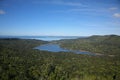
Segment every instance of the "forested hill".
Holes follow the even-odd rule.
[[[56,43],[59,43],[62,47],[75,50],[83,50],[92,52],[97,53],[103,54],[106,55],[120,55],[120,36],[114,35],[99,36],[95,35],[96,36],[92,36],[85,38],[72,39],[68,40],[61,40]]]
[[[4,48],[8,48],[15,49],[24,50],[22,49],[26,50],[24,49],[29,49],[33,48],[42,44],[48,43],[49,42],[40,40],[30,39],[26,39],[12,38],[0,38],[0,50]]]
[[[70,52],[55,52],[41,51],[33,49],[36,46],[44,44],[47,44],[48,42],[38,40],[20,39],[0,39],[0,80],[120,80],[120,60],[119,56],[112,57],[106,56],[95,56],[78,54],[74,54]],[[80,43],[80,41],[85,41],[89,43],[89,37],[88,39],[86,38],[87,39],[66,40],[68,41],[65,40],[64,44],[68,42],[70,43],[70,45],[79,41],[79,45]],[[71,44],[70,42],[71,40]]]

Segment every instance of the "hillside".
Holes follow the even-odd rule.
[[[62,47],[75,50],[80,50],[87,51],[91,52],[96,53],[107,55],[117,55],[115,56],[120,55],[119,51],[120,53],[120,36],[114,35],[107,35],[105,36],[93,36],[85,38],[74,39],[68,40],[61,40],[57,42],[57,43],[61,45],[61,47]]]
[[[93,56],[89,55],[75,54],[68,52],[55,52],[41,51],[33,49],[36,46],[48,43],[48,42],[37,40],[32,40],[26,39],[28,40],[20,39],[1,39],[0,42],[0,80],[120,80],[120,58],[116,56],[115,57],[101,56]],[[90,41],[88,39],[82,40],[86,41]],[[81,40],[79,39],[75,40],[77,41]]]

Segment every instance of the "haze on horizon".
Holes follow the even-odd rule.
[[[118,0],[0,0],[0,35],[10,35],[17,36],[15,35],[21,36],[25,35],[32,36],[44,35],[59,36],[80,36],[99,35],[106,35],[113,34],[120,35],[120,1]]]

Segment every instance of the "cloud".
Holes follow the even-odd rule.
[[[113,16],[117,18],[120,18],[120,13],[114,13]]]
[[[76,9],[72,9],[69,11],[73,11],[80,12],[78,11],[90,12],[102,12],[103,10],[94,9],[88,8],[84,8],[78,9],[80,8]]]
[[[57,2],[53,2],[53,4],[63,5],[74,6],[81,6],[83,4],[75,2],[69,2],[59,1]]]
[[[0,15],[5,14],[5,11],[4,10],[0,10]]]
[[[83,3],[77,2],[66,1],[58,0],[53,0],[51,1],[35,1],[32,3],[41,4],[50,4],[59,5],[72,6],[84,6],[85,8],[85,5],[81,4]]]
[[[112,7],[108,9],[113,11],[114,10],[118,10],[118,8],[116,7]]]

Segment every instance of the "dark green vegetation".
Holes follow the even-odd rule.
[[[70,53],[62,52],[55,53],[51,52],[35,50],[33,48],[42,44],[48,43],[49,42],[34,40],[30,40],[10,39],[1,39],[0,42],[0,80],[120,80],[120,59],[119,52],[118,52],[120,48],[119,48],[116,47],[120,46],[120,40],[118,36],[114,36],[110,37],[114,39],[108,39],[106,42],[107,44],[104,43],[107,38],[103,40],[104,44],[100,43],[97,42],[101,42],[102,38],[98,39],[97,38],[93,36],[93,37],[86,39],[81,39],[83,40],[78,39],[74,40],[66,40],[58,42],[63,46],[67,48],[71,48],[73,49],[72,43],[73,44],[77,44],[76,46],[76,47],[80,47],[78,44],[82,44],[83,43],[82,48],[85,44],[85,43],[82,42],[80,42],[85,40],[86,44],[86,47],[88,43],[91,44],[87,46],[93,50],[93,47],[89,47],[91,45],[97,43],[102,45],[100,46],[102,46],[105,44],[107,48],[108,47],[110,47],[106,45],[109,45],[114,44],[113,47],[118,48],[116,49],[114,50],[118,50],[115,52],[113,54],[118,56],[111,56],[113,57],[107,56],[99,56],[83,55]],[[112,47],[110,49],[106,49],[108,50],[113,49]],[[90,42],[90,41],[93,42],[93,43],[90,43]],[[84,48],[84,50],[88,50],[86,49]],[[77,49],[78,48],[73,48],[75,49]],[[69,44],[66,43],[68,42]]]
[[[87,51],[100,54],[109,55],[115,55],[113,56],[118,55],[120,55],[120,36],[114,35],[109,35],[105,36],[92,36],[87,38],[79,39],[64,40],[61,40],[57,42],[62,46],[62,47],[75,50],[80,50]]]

